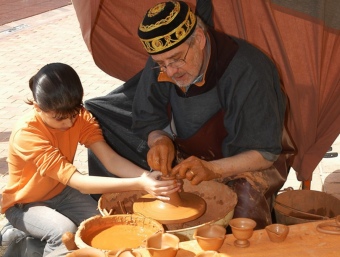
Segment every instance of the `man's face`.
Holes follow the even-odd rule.
[[[190,85],[198,76],[202,66],[203,62],[203,53],[204,45],[202,48],[202,41],[198,40],[196,36],[188,43],[184,43],[173,49],[167,52],[160,54],[156,55],[152,55],[153,60],[164,69],[160,69],[164,72],[180,87],[186,87]],[[184,65],[180,67],[174,67],[177,65],[172,65],[172,63],[175,63],[180,60],[184,60]]]

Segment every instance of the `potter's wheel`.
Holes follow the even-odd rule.
[[[184,192],[179,192],[181,193],[176,193],[170,196],[170,202],[162,201],[155,198],[149,194],[143,196],[133,203],[133,209],[134,213],[139,213],[147,217],[154,219],[163,224],[184,223],[195,219],[201,216],[205,212],[206,208],[206,203],[204,199],[197,195],[192,193]]]
[[[183,191],[197,195],[204,199],[206,206],[205,212],[199,217],[190,221],[167,224],[163,226],[167,232],[177,235],[181,241],[193,240],[193,233],[197,227],[199,227],[206,223],[216,222],[225,226],[227,226],[228,222],[233,216],[234,209],[237,202],[237,197],[234,191],[222,183],[214,181],[204,181],[197,185],[192,185],[190,181],[184,179],[183,184]],[[110,216],[114,214],[134,213],[133,207],[134,203],[141,199],[148,192],[140,190],[141,191],[132,191],[117,193],[108,193],[101,196],[98,202],[98,208],[102,216]]]

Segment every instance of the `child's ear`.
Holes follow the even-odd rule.
[[[33,105],[34,109],[38,112],[41,112],[42,111],[38,105],[36,101],[33,101]]]

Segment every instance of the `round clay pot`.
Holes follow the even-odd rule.
[[[235,218],[231,220],[230,219],[229,225],[231,226],[233,235],[236,239],[234,243],[235,246],[245,248],[243,247],[248,247],[250,244],[248,240],[252,236],[256,223],[254,220],[247,218]]]
[[[273,242],[280,243],[278,242],[283,242],[286,238],[289,232],[289,227],[285,225],[281,224],[273,224],[266,226],[265,229],[268,235],[269,239]]]
[[[220,225],[216,224],[207,224],[203,226],[196,229],[193,236],[202,249],[202,250],[206,251],[210,250],[217,251],[220,249],[224,242],[226,235],[226,228]]]
[[[146,248],[148,251],[151,257],[175,257],[177,253],[179,246],[179,238],[176,236],[172,234],[166,233],[157,233],[147,238],[146,243]]]

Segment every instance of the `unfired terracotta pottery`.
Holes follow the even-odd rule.
[[[203,198],[195,194],[186,192],[175,192],[169,196],[171,200],[167,201],[162,201],[155,198],[149,194],[143,196],[139,199],[133,204],[133,209],[134,213],[140,213],[145,216],[154,219],[163,224],[184,223],[196,219],[201,216],[205,212],[206,208],[206,204]],[[166,177],[162,177],[162,179],[170,179]]]
[[[324,222],[317,225],[316,229],[320,232],[328,234],[340,235],[340,215],[337,215],[334,221]]]
[[[328,234],[336,235],[340,235],[340,225],[335,221],[330,221],[328,222],[323,222],[318,224],[316,228],[317,230],[317,231]]]
[[[65,245],[68,250],[74,250],[78,249],[77,245],[75,243],[75,234],[71,232],[65,232],[62,237],[62,241],[64,245]]]
[[[220,225],[216,224],[207,224],[203,226],[196,229],[193,236],[197,241],[201,248],[206,251],[210,250],[217,251],[220,249],[224,242],[226,235],[226,228]]]
[[[273,224],[266,226],[265,229],[268,235],[269,239],[273,242],[279,243],[284,241],[286,238],[289,232],[289,227],[283,224]]]
[[[98,216],[93,217],[86,220],[81,223],[75,237],[75,244],[80,248],[91,247],[106,251],[118,251],[122,249],[134,249],[145,246],[145,240],[150,236],[158,232],[165,232],[162,224],[152,219],[135,214],[122,214],[120,215],[113,215],[104,217]]]
[[[157,233],[147,238],[146,243],[146,248],[148,251],[151,257],[175,257],[177,253],[179,246],[179,238],[176,236],[172,234],[166,233]]]
[[[112,251],[104,252],[98,249],[97,249],[89,247],[86,248],[78,249],[72,252],[73,253],[67,253],[65,257],[113,257],[142,257],[141,253],[133,250],[134,249],[126,249],[118,251]]]
[[[234,243],[235,247],[242,247],[240,248],[248,247],[250,244],[248,240],[252,236],[256,223],[254,220],[247,218],[235,218],[231,220],[230,219],[229,225],[231,226],[233,235],[236,239]]]

